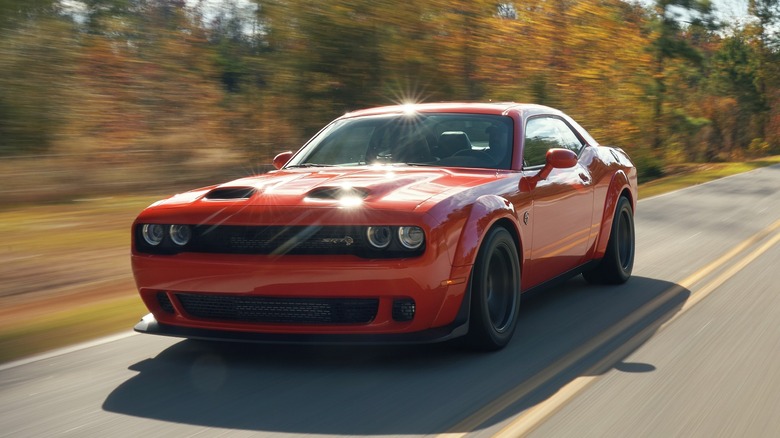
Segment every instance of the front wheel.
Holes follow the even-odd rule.
[[[471,317],[468,336],[471,346],[485,350],[497,350],[506,346],[512,337],[517,323],[520,300],[520,266],[517,248],[511,235],[505,228],[497,227],[490,231],[481,246],[473,269],[470,287],[471,295]]]
[[[599,284],[623,284],[630,278],[633,268],[635,249],[635,234],[633,212],[630,201],[625,197],[621,197],[616,208],[610,236],[604,257],[593,270],[583,273],[584,278],[590,283]]]

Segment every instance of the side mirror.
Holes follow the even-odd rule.
[[[550,167],[556,169],[571,168],[576,166],[578,159],[577,155],[572,151],[568,149],[554,148],[547,151],[546,156],[546,163],[545,167]]]
[[[293,156],[293,151],[287,151],[279,154],[274,157],[273,162],[273,166],[278,170],[282,168]]]
[[[523,177],[521,180],[521,190],[532,190],[538,182],[547,178],[553,169],[560,169],[571,168],[577,165],[578,161],[577,155],[571,150],[560,148],[552,148],[547,151],[546,156],[546,163],[538,173],[530,177]]]

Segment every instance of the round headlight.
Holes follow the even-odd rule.
[[[424,234],[423,230],[419,227],[415,226],[405,226],[399,228],[398,233],[399,240],[403,246],[409,249],[416,249],[420,247],[424,241]]]
[[[367,232],[367,236],[369,243],[373,246],[377,248],[385,248],[390,244],[392,236],[392,232],[390,227],[384,226],[380,226],[378,227],[368,227]]]
[[[164,226],[157,224],[144,224],[142,228],[142,234],[145,241],[150,245],[155,246],[159,245],[162,241],[164,237]]]
[[[189,241],[192,235],[190,227],[186,225],[171,225],[169,231],[171,239],[174,243],[180,246],[186,245]]]

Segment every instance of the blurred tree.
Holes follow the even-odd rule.
[[[690,42],[686,36],[691,35],[683,30],[682,21],[687,19],[688,26],[711,25],[713,21],[712,12],[712,6],[710,0],[656,0],[654,4],[654,17],[652,25],[655,36],[651,48],[655,58],[654,87],[653,93],[654,111],[652,143],[654,149],[660,150],[664,141],[664,127],[667,122],[664,116],[664,108],[666,103],[667,91],[666,71],[669,60],[680,59],[699,64],[704,60],[701,54]]]
[[[780,43],[780,39],[777,32],[780,25],[780,0],[749,0],[748,5],[748,13],[756,18],[754,32],[757,36],[757,68],[755,81],[758,92],[765,101],[764,113],[758,119],[759,129],[763,137],[768,139],[772,142],[774,147],[780,150],[780,125],[769,122],[773,113],[780,123],[780,95],[770,99],[770,88],[776,91],[780,84],[780,68],[778,67]]]
[[[312,2],[300,0],[279,0],[272,3],[260,3],[268,9],[269,50],[275,52],[269,59],[273,64],[272,71],[279,77],[275,84],[290,100],[288,107],[296,112],[297,126],[308,135],[312,134],[328,119],[337,114],[375,102],[380,83],[379,30],[377,26],[377,4],[368,0],[352,1]]]
[[[749,42],[749,36],[743,31],[735,31],[735,33],[723,39],[717,51],[713,56],[713,65],[710,77],[711,89],[713,98],[732,99],[734,103],[731,111],[710,111],[709,117],[715,121],[716,135],[713,146],[722,145],[726,155],[730,156],[739,146],[746,148],[757,135],[763,137],[761,122],[766,112],[766,97],[761,89],[759,56],[755,48]],[[709,149],[707,159],[715,159],[720,151]],[[723,119],[733,119],[733,122],[727,122]]]
[[[230,144],[231,133],[221,131],[220,123],[227,115],[221,104],[222,93],[213,57],[213,47],[209,42],[203,29],[187,9],[183,0],[137,0],[125,2],[117,0],[91,0],[90,7],[87,11],[86,32],[81,41],[81,53],[78,74],[80,92],[72,106],[74,135],[80,140],[81,148],[99,152],[129,152],[154,151],[156,160],[175,157],[181,162],[182,150],[189,151],[187,158],[195,160],[215,145],[224,147]],[[113,154],[112,161],[136,160],[136,156]]]
[[[0,0],[0,29],[6,29],[14,27],[18,24],[33,19],[50,16],[57,9],[56,6],[59,2],[56,0]]]
[[[780,23],[780,0],[749,0],[748,5],[748,13],[757,19],[758,31],[760,46],[764,56],[770,48],[775,48],[779,42],[776,29],[772,28]]]
[[[74,59],[77,55],[75,34],[70,22],[50,13],[51,2],[36,1],[13,9],[7,2],[2,4],[3,16],[1,23],[5,26],[0,32],[0,155],[37,152],[49,149],[57,138],[56,133],[67,117],[68,90],[73,84]]]
[[[487,97],[497,100],[524,100],[558,107],[573,115],[603,142],[635,148],[648,143],[652,118],[652,107],[646,99],[646,84],[652,73],[652,56],[644,49],[652,42],[643,30],[648,15],[641,6],[617,0],[599,2],[549,1],[523,2],[508,19],[498,13],[488,25],[491,33],[481,51],[479,80],[486,85]]]
[[[746,152],[763,154],[780,145],[779,0],[750,0],[754,22],[723,31],[712,31],[710,2],[703,0],[656,0],[651,3],[605,0],[586,2],[570,0],[495,1],[491,0],[419,0],[414,2],[355,0],[310,1],[301,0],[0,0],[0,154],[21,154],[46,150],[94,156],[113,162],[136,163],[142,154],[153,165],[207,163],[247,156],[266,164],[277,151],[296,148],[333,117],[360,107],[412,101],[469,100],[527,101],[559,107],[582,122],[600,141],[629,148],[644,175],[659,174],[665,160],[723,159]]]
[[[495,1],[483,0],[459,0],[434,3],[439,12],[434,15],[434,41],[437,47],[435,57],[441,78],[448,86],[449,99],[470,101],[481,100],[484,96],[487,83],[478,79],[485,77],[479,71],[491,67],[483,62],[490,62],[482,56],[487,47],[493,44],[491,38],[493,30],[492,24],[499,19],[499,9]]]

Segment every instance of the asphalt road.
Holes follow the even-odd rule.
[[[780,434],[780,289],[774,284],[780,275],[780,165],[641,201],[636,216],[638,245],[634,276],[627,284],[615,287],[590,287],[579,277],[545,293],[525,298],[515,339],[505,350],[490,354],[471,353],[448,345],[400,347],[288,347],[208,343],[133,334],[24,363],[0,366],[0,437],[210,436],[376,436],[445,435],[449,437],[503,435],[624,437],[629,436],[732,436],[771,437]]]

